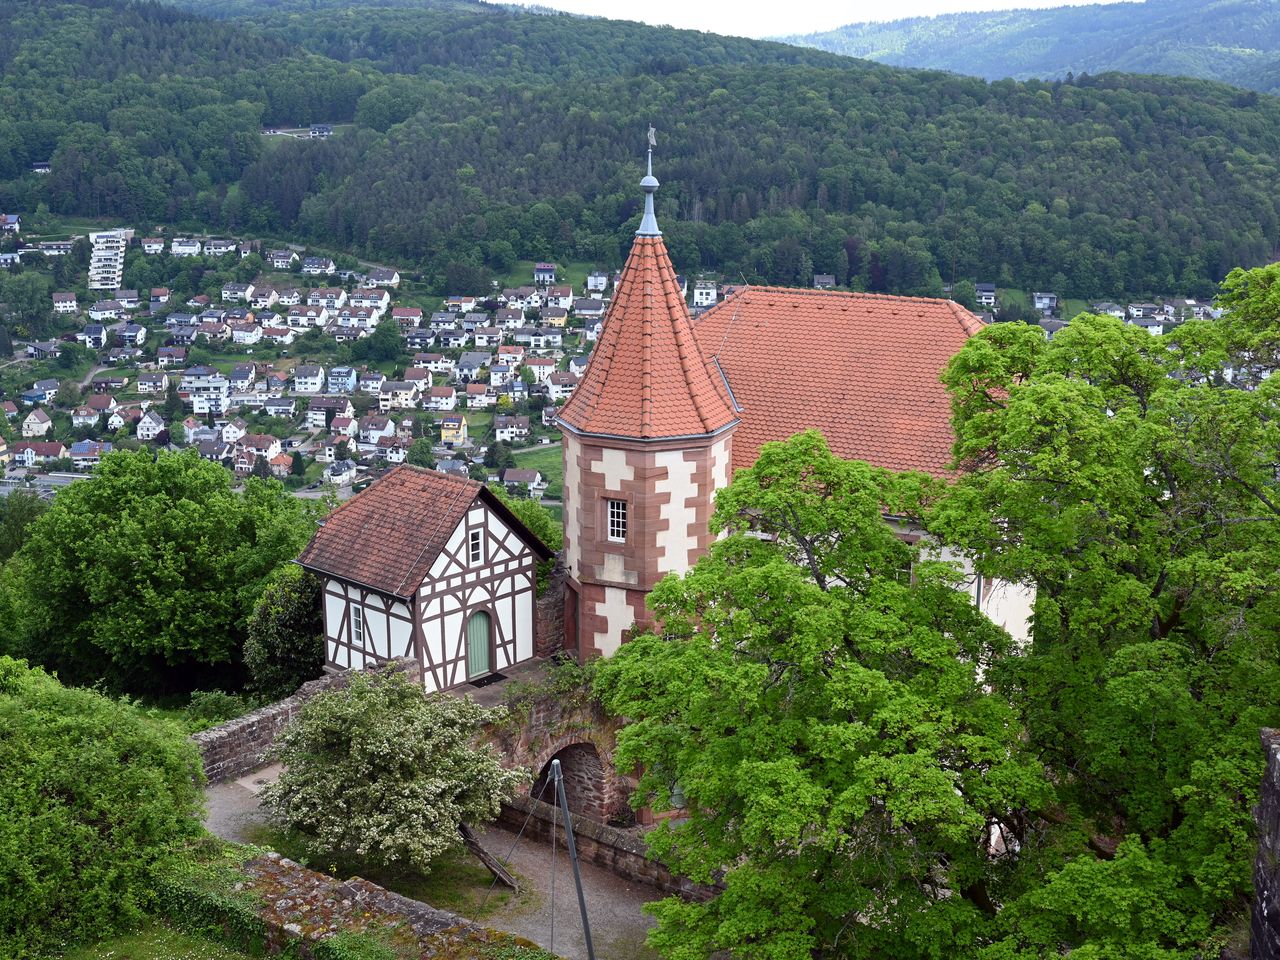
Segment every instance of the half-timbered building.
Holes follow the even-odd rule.
[[[400,656],[418,659],[427,690],[442,690],[482,678],[534,657],[536,622],[536,563],[553,555],[489,489],[474,481],[402,464],[336,509],[324,522],[299,558],[300,565],[322,578],[327,667],[331,669],[362,669]]]

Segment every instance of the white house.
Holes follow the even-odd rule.
[[[260,342],[262,338],[262,328],[252,321],[230,324],[233,342],[239,345],[254,345]]]
[[[301,271],[305,275],[320,276],[327,275],[336,271],[336,265],[332,259],[325,257],[308,257],[303,260]]]
[[[229,404],[230,392],[230,381],[216,369],[203,366],[196,366],[184,371],[180,385],[180,395],[191,405],[193,413],[200,415],[211,413],[216,415],[226,412]]]
[[[717,285],[714,281],[706,280],[699,280],[694,283],[692,306],[697,307],[711,307],[717,302]]]
[[[294,388],[296,392],[306,394],[318,394],[324,391],[325,385],[325,369],[319,365],[300,365],[294,368]]]
[[[494,420],[495,439],[499,442],[512,443],[527,441],[530,435],[530,422],[528,416],[497,416]]]
[[[1058,306],[1058,297],[1055,293],[1039,292],[1032,292],[1034,310],[1044,313],[1051,313],[1056,311]]]
[[[334,669],[362,669],[398,657],[412,657],[420,663],[424,686],[431,691],[454,687],[533,658],[536,638],[536,564],[552,554],[483,484],[402,464],[332,512],[298,559],[301,565],[322,578],[327,665]]]
[[[53,309],[56,313],[63,314],[75,314],[78,310],[78,305],[76,295],[72,292],[56,292],[52,294]]]
[[[166,429],[166,425],[162,417],[154,410],[147,410],[137,423],[136,434],[138,439],[145,442],[152,442]]]
[[[361,285],[370,288],[375,288],[381,286],[398,287],[401,279],[400,274],[393,268],[375,267],[370,269],[366,278]]]
[[[171,254],[176,257],[199,256],[202,251],[202,245],[199,240],[188,238],[175,238],[171,243],[170,248]]]
[[[429,389],[423,405],[428,409],[436,411],[453,411],[457,404],[457,397],[455,389],[450,386],[440,386]]]
[[[46,436],[52,426],[52,418],[42,409],[37,408],[29,413],[22,423],[22,437],[28,439]]]

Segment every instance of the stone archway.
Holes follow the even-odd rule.
[[[595,743],[579,740],[565,744],[559,744],[540,766],[538,776],[531,787],[530,795],[550,803],[557,803],[553,787],[549,782],[551,778],[551,761],[559,759],[563,774],[566,796],[571,813],[603,823],[608,821],[614,814],[619,801],[619,795],[610,766],[602,759]]]

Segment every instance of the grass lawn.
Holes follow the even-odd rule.
[[[267,824],[253,829],[252,841],[312,868],[342,879],[358,875],[400,894],[477,921],[491,916],[516,898],[522,905],[533,897],[529,885],[516,875],[522,891],[516,895],[502,885],[494,885],[492,875],[475,859],[463,850],[453,851],[437,859],[430,873],[426,875],[414,872],[391,874],[369,865],[337,858],[323,864],[310,854],[303,835]],[[508,850],[491,844],[490,853],[501,859]]]
[[[1026,291],[1002,288],[997,291],[998,298],[1001,304],[1016,304],[1026,309],[1030,309],[1031,305],[1030,297]]]
[[[587,276],[597,268],[597,264],[589,262],[571,262],[555,261],[558,267],[558,275],[564,278],[562,282],[572,286],[576,296],[586,296],[585,287]],[[518,261],[508,274],[497,277],[499,288],[516,287],[533,284],[533,271],[534,261]]]
[[[522,469],[534,469],[539,471],[548,484],[544,496],[550,499],[561,499],[563,492],[563,469],[562,450],[559,445],[535,447],[524,451],[518,451],[514,454],[518,467]]]
[[[64,960],[151,960],[243,960],[249,956],[199,936],[179,932],[159,922],[152,922],[139,931],[111,938],[94,945],[76,948],[64,956]]]
[[[1082,313],[1088,312],[1090,307],[1088,301],[1077,299],[1064,299],[1061,305],[1061,317],[1065,320],[1070,320]]]

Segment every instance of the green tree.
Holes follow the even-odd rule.
[[[166,391],[166,395],[162,409],[164,417],[168,422],[176,422],[182,415],[184,407],[178,388],[178,378],[175,376],[170,378]]]
[[[351,355],[354,360],[375,362],[390,362],[400,357],[404,349],[404,341],[400,334],[398,324],[389,319],[384,323],[379,323],[370,335],[358,341],[352,346]]]
[[[1035,955],[1087,945],[1099,956],[1185,956],[1249,892],[1253,851],[1250,811],[1262,770],[1256,730],[1280,722],[1280,603],[1272,586],[1280,575],[1280,483],[1273,463],[1280,444],[1280,383],[1261,377],[1247,390],[1254,348],[1275,334],[1271,300],[1280,267],[1234,274],[1226,296],[1233,312],[1221,322],[1192,322],[1158,338],[1109,317],[1081,315],[1051,340],[1023,325],[994,325],[969,341],[947,368],[962,477],[930,516],[930,527],[969,555],[981,574],[1036,587],[1030,647],[993,665],[988,680],[1019,710],[1030,746],[1050,764],[1068,822],[1048,831],[1071,862],[1000,916],[1009,944]],[[1095,861],[1082,841],[1094,830],[1104,834],[1100,849],[1118,848],[1114,859]],[[1225,386],[1228,365],[1236,369],[1237,387]]]
[[[617,766],[642,769],[635,800],[662,809],[681,808],[684,818],[648,834],[652,851],[679,873],[703,884],[719,879],[724,889],[704,904],[670,898],[653,907],[660,922],[650,941],[669,957],[706,957],[723,950],[743,958],[967,956],[1011,878],[1012,865],[985,852],[993,835],[1012,843],[1025,834],[1026,816],[1052,797],[1043,770],[1022,741],[1018,718],[1007,703],[984,692],[980,666],[1007,654],[1011,641],[955,589],[956,573],[897,538],[881,511],[909,515],[933,487],[923,476],[890,474],[834,457],[813,432],[763,447],[759,460],[718,496],[712,528],[732,531],[682,579],[665,578],[650,596],[662,633],[644,633],[599,666],[596,688],[609,712],[630,719],[618,735]]]
[[[135,693],[236,682],[248,617],[277,567],[293,558],[308,540],[323,507],[290,496],[277,481],[248,480],[242,495],[233,491],[230,472],[191,453],[116,452],[106,456],[92,476],[61,491],[50,507],[29,528],[26,542],[3,569],[8,594],[12,595],[17,619],[9,642],[18,650],[78,682],[106,681]]]
[[[320,676],[325,660],[321,580],[296,565],[286,565],[258,601],[249,620],[244,654],[250,687],[259,694],[274,699],[290,696],[303,683]]]
[[[972,280],[962,280],[955,283],[950,298],[967,309],[972,310],[976,308],[977,300],[976,286]]]
[[[424,437],[414,440],[407,453],[406,460],[409,464],[426,468],[435,468],[436,462],[433,452],[433,442],[428,438]]]
[[[139,710],[88,690],[66,688],[44,672],[7,657],[0,657],[0,769],[7,772],[0,780],[0,877],[6,893],[0,899],[0,954],[17,959],[59,955],[69,942],[97,939],[142,920],[151,893],[153,868],[178,842],[199,835],[202,773],[198,753],[190,740],[174,726],[145,717]]]
[[[253,465],[251,469],[251,475],[256,478],[263,480],[268,480],[271,476],[269,464],[267,458],[263,455],[259,455],[255,457]]]
[[[473,745],[482,724],[501,718],[502,709],[488,710],[467,699],[426,695],[420,684],[401,673],[381,674],[355,673],[347,689],[325,692],[308,701],[277,742],[276,755],[285,765],[285,773],[263,793],[263,801],[282,821],[310,836],[318,855],[347,854],[373,866],[426,872],[439,855],[460,845],[459,825],[493,820],[499,812],[501,800],[527,779],[527,771],[503,769],[493,748]]]
[[[290,475],[297,477],[304,476],[306,471],[306,460],[300,451],[294,451],[291,456]]]
[[[46,510],[47,504],[34,493],[21,490],[14,490],[0,500],[0,566],[20,549],[26,540],[30,525]]]

